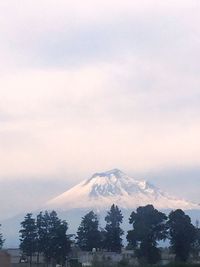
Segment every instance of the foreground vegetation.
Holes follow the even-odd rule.
[[[173,263],[165,265],[164,266],[166,267],[200,267],[200,264],[181,263]],[[123,265],[119,264],[116,265],[112,264],[113,265],[109,265],[111,267],[134,267],[132,264],[131,266],[127,264]],[[30,265],[26,263],[22,263],[24,264],[15,264],[11,267],[29,267]],[[164,265],[140,265],[138,266],[136,267],[164,267],[162,266]],[[46,267],[46,264],[42,264],[36,265],[38,264],[32,264],[32,267]],[[90,267],[108,267],[109,266],[108,265],[101,264],[103,265],[93,265]],[[79,266],[72,266],[75,267],[81,267]]]
[[[68,223],[64,220],[60,219],[55,211],[49,212],[40,212],[35,218],[29,212],[21,223],[20,238],[20,247],[24,258],[28,258],[30,265],[32,262],[32,257],[36,255],[38,264],[41,261],[39,255],[43,255],[46,264],[60,264],[65,266],[67,258],[70,254],[72,243],[74,248],[90,252],[94,249],[105,251],[120,253],[122,248],[122,235],[125,233],[121,227],[123,220],[123,216],[120,209],[113,204],[105,217],[106,225],[104,229],[99,227],[99,223],[98,216],[92,210],[83,217],[74,240],[72,242],[72,235],[67,234],[68,228]],[[141,266],[145,266],[145,264],[155,264],[159,262],[161,258],[161,252],[158,246],[159,241],[167,239],[170,241],[170,250],[175,256],[175,262],[187,262],[191,254],[194,259],[198,257],[200,250],[200,229],[198,225],[193,225],[189,216],[179,209],[171,212],[168,216],[164,213],[157,210],[151,205],[138,208],[131,213],[129,220],[132,229],[127,232],[126,236],[128,243],[127,249],[134,251],[134,254]],[[94,262],[95,267],[103,267],[114,266],[111,262]],[[129,266],[126,261],[122,261],[116,266]],[[3,238],[0,234],[0,247],[3,243]],[[21,266],[27,266],[24,262]],[[175,266],[183,266],[177,264]]]

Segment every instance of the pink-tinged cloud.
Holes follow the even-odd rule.
[[[200,22],[199,13],[200,6],[198,1],[99,1],[39,1],[23,1],[17,2],[9,0],[0,3],[1,30],[0,54],[1,58],[0,93],[0,161],[0,177],[11,176],[52,175],[76,169],[81,173],[117,167],[139,171],[178,166],[200,166],[199,122],[199,88],[200,84],[199,71],[199,55],[200,31],[198,26]]]

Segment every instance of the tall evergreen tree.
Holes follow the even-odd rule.
[[[52,261],[57,263],[60,264],[65,264],[67,254],[69,253],[70,249],[71,242],[67,234],[68,226],[68,225],[65,220],[60,220],[57,215],[56,211],[48,212],[46,210],[44,214],[40,212],[37,217],[37,232],[38,236],[37,237],[38,251],[43,253],[45,257],[47,264],[48,264]]]
[[[1,232],[0,234],[0,248],[1,250],[3,246],[5,239],[4,241],[3,236]],[[1,228],[1,223],[0,226]]]
[[[121,236],[122,236],[124,232],[123,231],[120,227],[121,222],[122,224],[123,216],[117,205],[115,206],[113,203],[110,210],[105,218],[106,223],[107,223],[105,228],[106,232],[105,233],[105,248],[110,251],[116,252],[120,252],[122,247],[122,240]]]
[[[46,235],[46,224],[44,220],[43,212],[40,212],[37,216],[36,220],[37,234],[37,264],[39,264],[39,255],[43,253],[47,242],[47,239],[45,239]]]
[[[197,260],[198,260],[199,256],[200,248],[200,233],[199,222],[200,221],[196,220],[195,229],[196,233],[195,234],[195,239],[193,243],[192,244],[191,251],[193,255],[193,258]]]
[[[92,211],[91,211],[85,215],[82,219],[80,226],[78,227],[77,236],[77,238],[76,236],[78,246],[83,250],[87,251],[91,251],[94,248],[99,248],[100,246],[100,232],[98,228],[99,228],[99,222],[96,214]]]
[[[56,212],[52,211],[49,215],[49,237],[50,237],[49,241],[50,245],[50,251],[52,251],[52,256],[56,261],[56,263],[64,265],[66,261],[66,257],[70,250],[71,241],[69,239],[68,234],[67,236],[68,225],[66,221],[62,220],[59,219]]]
[[[131,217],[130,215],[129,223],[133,225],[133,230],[128,231],[127,238],[129,243],[129,247],[135,248],[136,255],[140,261],[143,261],[147,263],[152,264],[156,263],[160,258],[160,252],[157,246],[157,241],[159,241],[166,238],[167,231],[166,230],[166,224],[167,216],[163,213],[156,210],[151,204],[146,206],[137,208],[136,212],[132,212]]]
[[[24,219],[25,220],[21,222],[21,227],[23,228],[19,231],[20,233],[20,248],[25,255],[29,257],[30,261],[30,267],[32,264],[32,257],[35,252],[36,252],[37,244],[37,231],[36,226],[35,219],[33,218],[31,213],[27,213]]]
[[[45,257],[47,264],[49,264],[54,258],[54,252],[53,254],[54,246],[54,239],[55,239],[53,231],[55,224],[57,224],[57,218],[55,218],[56,217],[54,211],[53,212],[53,216],[47,211],[45,211],[43,218],[43,223],[44,227],[42,233],[42,238],[40,239],[43,244],[43,253]],[[54,219],[53,218],[54,216]]]
[[[177,210],[171,212],[169,215],[168,225],[169,229],[169,237],[171,245],[171,247],[176,256],[176,260],[186,262],[192,249],[192,246],[195,241],[196,235],[196,230],[194,226],[191,222],[191,220],[189,216],[184,213],[181,209],[177,209]]]

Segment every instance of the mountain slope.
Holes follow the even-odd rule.
[[[117,169],[113,169],[113,170],[101,173],[94,174],[91,178],[80,183],[47,203],[47,207],[62,210],[70,210],[76,208],[83,208],[101,210],[107,209],[114,203],[125,209],[133,209],[141,205],[152,204],[157,208],[162,209],[175,209],[180,208],[185,210],[198,208],[198,205],[184,200],[173,197],[145,181],[132,178],[121,171]]]
[[[173,209],[180,208],[186,210],[186,214],[190,215],[194,223],[199,217],[199,206],[195,204],[179,199],[173,197],[145,181],[132,178],[120,171],[120,170],[115,169],[107,172],[94,174],[90,179],[84,181],[57,197],[51,200],[37,211],[33,211],[34,217],[40,212],[38,211],[48,209],[50,210],[55,209],[61,219],[65,219],[69,224],[69,233],[76,233],[78,227],[81,221],[81,217],[85,215],[86,212],[92,209],[98,212],[101,226],[104,227],[105,223],[104,219],[108,210],[113,203],[117,204],[122,211],[124,218],[122,226],[125,232],[130,228],[129,221],[128,219],[132,211],[139,206],[149,204],[153,204],[156,208],[161,209],[167,214]],[[26,214],[19,214],[19,215],[1,222],[3,235],[6,240],[5,247],[18,247],[19,243],[19,235],[20,223]]]

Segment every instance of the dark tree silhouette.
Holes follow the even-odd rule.
[[[33,218],[31,213],[27,213],[24,219],[25,220],[21,222],[21,227],[23,228],[19,231],[20,233],[20,248],[25,255],[29,257],[30,261],[30,267],[32,264],[32,257],[35,252],[36,252],[37,244],[36,246],[37,240],[37,231],[36,226],[35,219]]]
[[[176,256],[176,260],[186,262],[192,249],[193,244],[194,244],[196,237],[196,230],[194,226],[191,222],[191,220],[189,216],[184,213],[181,209],[177,209],[177,210],[171,212],[169,215],[168,225],[169,229],[169,236],[171,247]]]
[[[191,250],[193,251],[191,251],[193,255],[193,258],[197,260],[199,259],[200,243],[200,233],[199,222],[200,221],[196,220],[195,229],[196,233],[195,234],[195,240],[192,244],[192,248]]]
[[[110,210],[105,218],[106,224],[107,222],[105,229],[106,230],[105,235],[105,248],[110,251],[116,252],[120,252],[122,247],[122,240],[121,236],[122,236],[124,232],[123,231],[120,227],[121,222],[122,224],[123,216],[117,205],[115,206],[113,203]]]
[[[30,265],[32,262],[32,258],[33,254],[37,252],[38,257],[37,261],[39,264],[39,255],[41,252],[44,256],[48,267],[49,263],[65,265],[66,257],[70,250],[71,242],[69,237],[67,234],[68,226],[66,221],[59,219],[55,211],[50,212],[46,211],[44,213],[40,212],[37,216],[36,220],[33,218],[31,213],[28,213],[25,217],[24,221],[21,224],[22,228],[20,231],[20,247],[25,255],[30,257]]]
[[[99,248],[101,245],[101,237],[99,229],[99,222],[96,214],[92,211],[91,211],[88,213],[83,217],[80,225],[77,232],[77,238],[76,236],[77,241],[77,245],[83,250],[87,251],[91,251],[94,248]]]
[[[37,217],[37,234],[38,232],[37,240],[38,252],[43,253],[45,257],[47,264],[48,264],[53,261],[59,264],[63,264],[64,265],[66,261],[66,257],[70,250],[71,241],[70,240],[67,234],[68,226],[66,222],[67,221],[61,220],[59,219],[56,212],[55,211],[49,212],[45,211],[44,215],[41,211]]]
[[[5,241],[3,238],[3,234],[1,232],[0,235],[0,248],[1,250]],[[1,228],[1,223],[0,226]]]
[[[136,255],[140,261],[142,261],[151,264],[157,263],[160,259],[160,252],[157,246],[157,242],[166,238],[167,233],[166,228],[166,223],[167,217],[164,213],[160,212],[153,207],[153,205],[149,205],[137,208],[136,212],[132,212],[132,213],[129,219],[129,223],[133,225],[133,230],[128,231],[127,238],[128,243],[129,247],[135,249]]]

